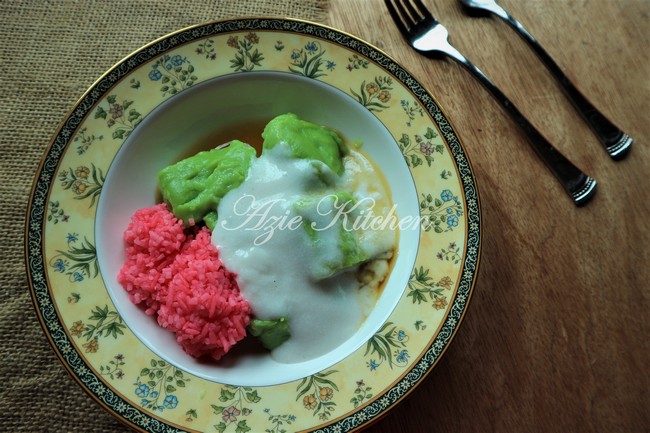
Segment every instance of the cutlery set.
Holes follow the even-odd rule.
[[[580,207],[585,204],[595,195],[597,181],[584,173],[563,155],[535,128],[499,88],[476,66],[448,42],[448,31],[428,10],[421,0],[385,0],[388,11],[400,31],[411,47],[424,56],[432,58],[440,58],[449,57],[463,66],[492,94],[528,137],[529,142],[542,160],[560,182],[575,204]],[[613,160],[618,161],[622,159],[629,153],[633,139],[618,128],[591,104],[574,86],[551,57],[528,31],[513,17],[493,0],[459,0],[464,10],[472,16],[480,16],[492,14],[504,20],[516,30],[532,48],[557,80],[567,96],[590,127]]]

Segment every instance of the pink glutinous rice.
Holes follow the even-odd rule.
[[[134,215],[124,235],[127,259],[118,276],[118,280],[127,291],[132,302],[143,305],[147,314],[156,315],[159,325],[175,334],[178,342],[189,355],[196,357],[209,356],[217,360],[228,352],[232,346],[245,337],[252,311],[250,305],[241,295],[234,275],[225,268],[218,257],[218,252],[211,242],[209,229],[193,227],[186,231],[183,225],[162,203],[149,208],[138,210]]]

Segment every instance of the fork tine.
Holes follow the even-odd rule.
[[[414,26],[416,22],[415,18],[410,15],[406,10],[401,0],[395,0],[395,4],[406,26],[408,30]]]
[[[403,35],[405,37],[408,39],[408,29],[413,26],[413,22],[409,23],[408,15],[404,15],[404,18],[402,18],[396,9],[391,0],[385,0],[385,3],[390,14],[393,20],[400,31]],[[404,12],[398,0],[397,3],[400,8],[400,12]]]
[[[428,19],[432,19],[433,17],[432,15],[426,7],[422,2],[421,0],[413,0],[413,2],[419,10],[421,15],[425,18]],[[410,8],[412,9],[412,5]]]
[[[397,2],[399,7],[401,7],[401,10],[403,14],[407,12],[404,9],[404,5],[408,11],[408,13],[412,19],[415,24],[421,20],[421,14],[418,13],[413,6],[409,0],[405,0],[403,1],[399,1]]]

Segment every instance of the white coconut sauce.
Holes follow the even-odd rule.
[[[222,199],[218,207],[219,220],[213,232],[212,241],[219,250],[220,258],[226,267],[237,275],[237,281],[243,296],[250,302],[255,318],[275,319],[285,315],[289,320],[291,338],[272,351],[271,355],[277,362],[290,363],[306,361],[331,351],[353,335],[372,308],[376,299],[367,299],[375,296],[372,290],[360,290],[355,268],[317,282],[313,276],[326,263],[335,262],[341,258],[339,226],[329,224],[336,213],[335,207],[326,215],[328,203],[323,201],[319,211],[308,217],[319,229],[331,225],[331,229],[319,231],[317,248],[315,247],[294,207],[295,202],[306,197],[313,197],[324,176],[335,182],[324,191],[321,187],[316,197],[343,191],[353,192],[356,199],[375,214],[386,214],[391,205],[383,183],[371,164],[357,151],[352,151],[344,159],[345,173],[337,177],[324,163],[289,157],[287,148],[280,143],[254,160],[245,181]],[[390,229],[366,231],[361,238],[361,247],[373,257],[394,248],[396,234]]]

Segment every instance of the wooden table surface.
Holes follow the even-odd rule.
[[[621,162],[613,162],[562,93],[555,81],[520,37],[503,22],[495,18],[471,18],[464,14],[456,0],[430,0],[424,1],[450,31],[450,42],[486,73],[559,150],[600,183],[596,198],[584,208],[576,208],[530,147],[524,135],[491,96],[467,71],[452,61],[424,59],[409,48],[396,29],[381,1],[332,0],[328,24],[371,42],[397,60],[427,87],[450,117],[472,161],[480,191],[484,235],[479,279],[466,318],[449,350],[427,378],[398,407],[368,429],[368,433],[433,432],[640,432],[650,430],[649,372],[650,217],[649,143],[650,135],[650,2],[643,0],[610,1],[502,0],[500,4],[525,25],[593,104],[635,140],[631,154]]]

